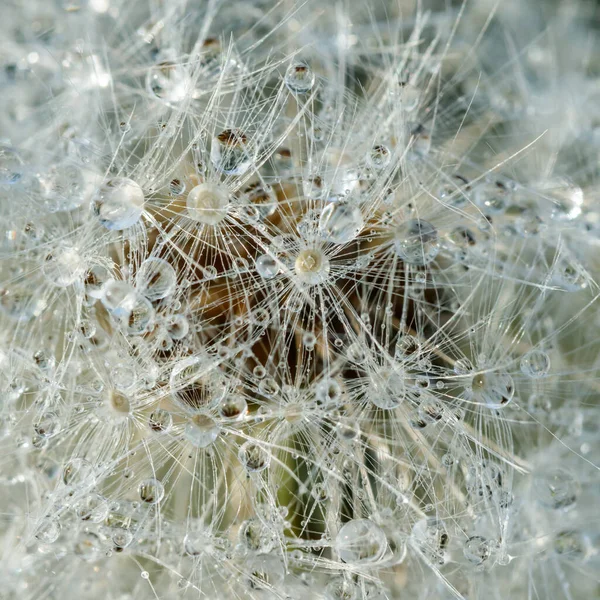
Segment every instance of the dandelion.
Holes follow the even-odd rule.
[[[598,233],[597,34],[592,6],[586,2],[411,2],[170,2],[96,0],[2,4],[0,56],[0,386],[1,598],[217,598],[359,600],[478,598],[591,598],[597,593],[600,532],[598,525]]]

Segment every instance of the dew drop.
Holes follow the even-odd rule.
[[[387,547],[387,540],[384,531],[376,524],[368,519],[353,519],[342,526],[337,535],[335,541],[335,549],[341,558],[345,563],[357,565],[366,565],[375,563],[383,557]]]
[[[94,213],[105,228],[118,231],[126,229],[134,225],[139,221],[144,209],[144,194],[140,186],[133,180],[126,178],[118,178],[107,181],[97,192],[92,202]]]

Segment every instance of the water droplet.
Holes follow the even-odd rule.
[[[423,266],[428,264],[435,259],[439,251],[440,246],[437,229],[430,223],[426,221],[418,219],[412,219],[401,224],[395,231],[395,240],[394,244],[397,253],[402,260],[411,265]]]
[[[540,378],[546,376],[550,369],[550,359],[547,353],[538,349],[533,349],[525,354],[521,359],[520,363],[520,367],[523,374],[531,378]]]
[[[336,244],[344,244],[349,242],[356,238],[364,226],[364,221],[359,207],[345,202],[332,202],[325,207],[321,214],[319,222],[319,228],[323,236],[326,240]]]
[[[203,413],[198,413],[190,418],[185,428],[185,438],[194,446],[198,448],[205,448],[211,445],[218,438],[220,431],[220,426],[209,414]]]
[[[315,385],[315,396],[317,403],[324,406],[331,407],[335,406],[340,402],[342,395],[342,389],[339,383],[334,379],[326,378]]]
[[[391,154],[389,148],[383,145],[376,145],[371,149],[367,155],[367,161],[368,165],[375,169],[379,170],[384,169],[390,164],[391,160]]]
[[[490,547],[488,541],[484,538],[480,536],[473,536],[466,541],[463,548],[463,552],[466,559],[470,562],[476,565],[480,565],[488,559],[490,555]]]
[[[233,395],[233,394],[225,397],[221,402],[218,409],[220,416],[228,421],[240,421],[244,419],[248,410],[247,400],[242,395]]]
[[[576,503],[580,492],[580,485],[573,475],[564,469],[559,468],[548,471],[544,471],[534,474],[532,485],[532,492],[537,501],[544,507],[556,510],[571,507]]]
[[[279,273],[279,265],[277,261],[271,256],[267,254],[263,254],[258,257],[255,262],[256,268],[258,273],[262,278],[267,280],[272,279]]]
[[[187,210],[187,216],[192,219],[207,225],[213,226],[221,222],[227,215],[229,204],[229,189],[222,184],[202,183],[191,190],[188,195],[186,204]]]
[[[135,303],[126,321],[126,330],[128,335],[136,336],[141,335],[151,330],[155,320],[155,311],[150,301],[146,298],[142,296],[137,296]]]
[[[142,262],[136,276],[136,282],[139,292],[152,301],[160,300],[169,296],[174,292],[177,280],[177,276],[174,268],[166,261],[159,258],[151,257]]]
[[[153,505],[158,503],[163,499],[165,491],[162,483],[156,479],[151,478],[141,482],[138,488],[139,495],[142,501],[148,504]]]
[[[93,200],[94,213],[105,228],[118,231],[126,229],[134,225],[140,220],[144,207],[144,194],[140,186],[133,180],[126,178],[117,178],[107,181],[97,192]]]
[[[185,99],[191,90],[191,79],[184,65],[171,60],[162,59],[149,69],[146,78],[146,88],[150,95],[167,103],[178,103]]]
[[[171,339],[176,340],[184,339],[188,334],[190,326],[188,319],[184,315],[176,314],[168,317],[165,324],[166,326],[167,333]]]
[[[358,565],[366,565],[375,563],[383,557],[387,547],[387,540],[384,531],[376,524],[368,519],[353,519],[342,526],[337,535],[335,541],[335,548],[341,559],[346,563]]]
[[[57,540],[61,531],[61,524],[56,520],[49,517],[42,519],[36,530],[35,537],[41,542],[45,544],[51,544]]]
[[[250,168],[253,162],[247,137],[244,133],[236,129],[228,129],[223,131],[213,139],[210,151],[210,156],[213,166],[220,172],[226,175],[242,175]]]
[[[41,437],[46,438],[51,438],[60,432],[61,428],[60,416],[54,412],[47,412],[37,417],[33,424],[34,431]]]
[[[259,445],[249,441],[241,446],[238,453],[238,458],[240,462],[248,472],[259,472],[267,469],[270,463],[271,457],[268,451],[264,449]]]
[[[314,73],[305,63],[295,63],[290,65],[286,71],[284,79],[285,84],[290,91],[297,94],[301,94],[309,92],[314,86],[316,78]]]
[[[148,425],[151,430],[155,432],[160,433],[168,432],[172,426],[173,420],[171,413],[163,409],[158,408],[153,411],[149,416]]]
[[[485,373],[478,373],[473,376],[468,390],[471,396],[476,400],[485,403],[490,409],[499,409],[508,405],[513,399],[515,390],[513,379],[508,373],[500,372],[487,372]]]
[[[92,464],[84,458],[74,458],[65,465],[62,475],[63,482],[67,485],[78,487],[93,483],[94,479],[94,470]]]
[[[123,318],[127,319],[136,305],[138,298],[134,288],[126,282],[112,279],[106,282],[103,287],[103,294],[101,298],[102,303],[105,307],[115,318],[119,319]]]

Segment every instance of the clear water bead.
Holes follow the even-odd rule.
[[[532,485],[532,492],[538,503],[547,508],[557,510],[573,506],[577,501],[580,491],[580,485],[576,478],[566,470],[561,468],[539,472],[534,475]]]
[[[126,229],[136,224],[142,215],[144,207],[144,193],[140,186],[133,180],[126,178],[116,178],[108,181],[99,189],[93,200],[93,209],[100,222],[106,229],[119,231]]]
[[[508,405],[513,400],[515,389],[513,379],[508,373],[502,372],[487,372],[485,373],[478,373],[473,376],[470,385],[470,390],[474,399],[484,403],[491,409],[499,409]]]
[[[51,544],[57,540],[61,531],[61,526],[58,520],[48,517],[43,519],[42,520],[36,530],[35,537],[41,542],[45,544]]]
[[[480,565],[488,559],[490,555],[490,546],[487,540],[480,536],[473,536],[466,541],[463,548],[463,552],[466,559],[473,564]]]
[[[70,246],[63,246],[55,249],[48,253],[42,266],[42,270],[45,277],[48,282],[58,287],[66,287],[71,285],[82,278],[85,271],[85,263],[78,249]]]
[[[177,276],[174,268],[166,261],[159,258],[152,257],[147,259],[141,264],[136,276],[136,282],[138,291],[151,301],[159,300],[168,297],[174,292],[177,281]]]
[[[185,438],[194,446],[198,448],[205,448],[211,445],[217,439],[220,432],[220,426],[209,414],[203,413],[199,413],[190,418],[185,428]]]
[[[349,242],[356,238],[364,226],[364,221],[359,207],[345,202],[332,202],[325,207],[321,214],[318,227],[326,240],[336,244],[344,244]]]
[[[135,306],[137,301],[137,295],[135,289],[125,281],[115,280],[114,279],[106,282],[103,288],[103,294],[101,298],[102,303],[108,311],[116,318],[128,318]]]
[[[202,183],[191,190],[188,195],[186,205],[188,217],[204,224],[213,226],[219,223],[226,217],[229,204],[229,189],[223,185],[208,183]]]
[[[367,157],[367,164],[372,168],[378,170],[384,169],[390,164],[391,160],[391,153],[388,147],[383,145],[376,145],[368,152]]]
[[[210,156],[213,166],[220,172],[226,175],[243,175],[251,166],[253,161],[250,152],[248,137],[241,131],[237,129],[226,129],[213,138],[210,151]]]
[[[394,243],[396,252],[402,260],[409,264],[419,266],[423,266],[428,264],[434,260],[438,254],[440,246],[437,229],[432,224],[427,221],[419,219],[412,219],[403,223],[396,228]]]
[[[528,377],[533,378],[540,378],[546,376],[549,372],[551,364],[548,354],[541,350],[537,349],[533,349],[525,354],[521,359],[520,366],[522,373]]]
[[[140,483],[138,490],[140,498],[144,503],[153,505],[158,503],[163,499],[165,491],[162,483],[156,479],[150,478]]]
[[[158,99],[168,103],[178,103],[185,99],[190,92],[192,87],[192,81],[184,65],[171,60],[161,60],[149,69],[146,79],[146,88],[150,95]]]
[[[296,94],[303,94],[309,92],[314,86],[316,79],[314,72],[305,63],[295,63],[290,65],[286,71],[284,79],[285,84],[290,91]]]
[[[268,280],[272,279],[278,275],[279,271],[279,265],[275,258],[267,254],[263,254],[258,257],[255,262],[257,272],[263,279]]]
[[[270,453],[259,445],[249,441],[241,446],[238,452],[238,458],[240,462],[248,472],[259,472],[267,469],[270,463],[271,457]]]
[[[366,565],[375,563],[383,557],[387,547],[387,540],[384,531],[375,523],[368,519],[353,519],[342,526],[337,535],[335,541],[335,548],[341,559],[346,563],[357,565]]]

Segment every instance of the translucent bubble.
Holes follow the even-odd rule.
[[[47,412],[37,417],[33,424],[34,431],[40,436],[44,438],[51,438],[60,432],[61,428],[61,423],[59,415],[54,412]]]
[[[184,434],[187,441],[197,448],[205,448],[211,445],[218,438],[220,431],[220,425],[209,415],[205,413],[199,413],[190,418],[185,428]]]
[[[308,248],[301,251],[296,258],[294,266],[296,275],[301,282],[310,285],[312,285],[324,282],[329,274],[330,266],[329,260],[321,250],[314,248]]]
[[[85,292],[89,297],[96,299],[101,299],[103,295],[103,287],[105,283],[112,279],[110,271],[105,267],[101,265],[93,265],[86,273],[84,277]]]
[[[165,491],[162,483],[156,479],[152,478],[142,481],[138,488],[140,499],[145,503],[153,505],[158,503],[163,499]]]
[[[151,257],[142,262],[136,276],[136,282],[139,292],[152,301],[160,300],[169,296],[174,292],[177,280],[177,276],[174,268],[166,261],[159,258]]]
[[[94,470],[92,464],[84,458],[74,458],[65,465],[62,475],[63,482],[67,485],[76,487],[81,485],[94,483]]]
[[[134,288],[126,282],[112,279],[106,282],[103,287],[103,294],[101,298],[102,303],[109,312],[116,318],[128,318],[130,314],[136,305],[138,297]]]
[[[78,166],[70,164],[58,164],[53,166],[39,177],[43,200],[48,209],[52,211],[70,211],[79,207],[83,201],[85,188],[82,170]]]
[[[401,405],[407,395],[406,382],[401,372],[397,372],[390,368],[384,367],[374,372],[373,372],[370,378],[370,384],[367,391],[367,399],[375,406],[384,410],[391,410]]]
[[[214,167],[220,172],[227,175],[242,175],[251,167],[253,162],[247,137],[244,133],[237,129],[228,129],[223,131],[212,140],[210,155],[211,161]]]
[[[172,426],[173,420],[171,413],[163,409],[158,408],[153,411],[149,416],[148,425],[151,430],[160,433],[168,432]]]
[[[161,60],[149,69],[146,78],[146,89],[152,96],[168,103],[172,102],[175,103],[183,101],[191,91],[191,79],[186,70],[185,65],[169,60]]]
[[[319,222],[319,228],[323,236],[326,240],[336,244],[342,244],[347,243],[356,238],[364,226],[364,221],[359,207],[343,202],[332,202],[325,207],[321,214]]]
[[[239,540],[245,550],[252,552],[260,552],[265,553],[269,552],[273,549],[275,542],[273,534],[259,518],[252,518],[243,522],[239,531]]]
[[[259,216],[260,218],[264,219],[274,214],[277,208],[277,197],[274,191],[270,185],[260,182],[256,182],[245,189],[243,193],[244,198],[255,208],[258,210]]]
[[[57,540],[61,531],[61,526],[58,520],[49,517],[42,519],[36,530],[35,536],[39,541],[45,544],[51,544]]]
[[[286,71],[284,79],[285,84],[290,91],[297,94],[301,94],[309,92],[314,86],[316,78],[314,73],[305,63],[296,63],[291,65],[290,65]]]
[[[93,209],[101,224],[107,229],[121,231],[134,225],[140,220],[144,207],[144,194],[140,186],[133,180],[126,178],[116,178],[108,181],[99,189],[93,200]]]
[[[258,257],[255,262],[257,273],[264,279],[268,280],[276,277],[279,272],[279,265],[277,261],[271,256],[267,254],[263,254]]]
[[[371,149],[367,155],[367,164],[374,169],[380,170],[386,168],[390,164],[391,160],[391,154],[390,149],[383,145],[376,145]]]
[[[449,536],[442,521],[435,518],[426,518],[417,522],[413,528],[412,533],[412,539],[421,552],[429,559],[439,564],[443,564],[445,561],[446,550],[449,542]]]
[[[169,317],[166,322],[167,333],[171,339],[176,340],[184,339],[188,334],[190,328],[188,319],[183,315],[177,314]]]
[[[346,563],[358,565],[366,565],[375,563],[381,559],[386,551],[387,547],[387,540],[384,531],[376,524],[368,519],[353,519],[342,526],[337,535],[335,541],[335,549],[339,555],[341,560]]]
[[[146,298],[141,296],[137,296],[133,307],[127,318],[126,325],[127,334],[134,336],[141,335],[151,330],[152,327],[155,321],[155,311],[150,301]]]
[[[247,400],[242,395],[231,395],[227,395],[221,402],[218,409],[220,416],[228,421],[240,421],[244,419],[248,410]]]
[[[74,283],[82,278],[85,271],[85,264],[79,252],[75,247],[63,246],[53,250],[46,255],[42,268],[43,274],[48,282],[58,287],[66,287]]]
[[[394,243],[396,251],[400,258],[408,264],[420,266],[427,265],[435,259],[439,251],[440,245],[437,229],[430,223],[426,221],[418,219],[412,219],[401,224],[395,231],[395,239]]]
[[[340,402],[342,395],[342,389],[339,383],[334,379],[330,378],[326,378],[315,385],[315,396],[317,403],[326,406],[334,406]]]
[[[550,369],[550,359],[547,353],[538,349],[533,349],[525,354],[521,359],[520,363],[520,367],[523,374],[531,378],[538,378],[546,376]]]
[[[111,540],[117,550],[121,550],[127,547],[132,543],[133,539],[133,535],[130,531],[124,530],[120,530],[113,533]]]
[[[240,462],[248,472],[259,472],[268,468],[270,463],[271,457],[270,453],[259,445],[249,441],[241,446],[238,453],[238,458]]]
[[[227,215],[229,204],[229,189],[222,184],[202,183],[191,190],[188,195],[186,204],[187,210],[187,216],[192,219],[207,225],[213,226],[221,222]]]
[[[580,492],[580,487],[579,483],[573,475],[564,469],[559,468],[534,474],[532,485],[532,492],[538,503],[547,508],[556,510],[571,507],[576,503]]]
[[[490,546],[488,542],[485,538],[478,536],[473,536],[466,541],[463,548],[464,555],[468,561],[476,565],[480,565],[488,559],[490,555]]]
[[[496,409],[502,408],[509,404],[513,399],[515,390],[513,379],[509,374],[502,372],[488,372],[486,373],[478,373],[474,375],[471,381],[470,386],[472,397],[476,400],[485,403],[489,408]]]
[[[95,523],[99,523],[105,520],[109,511],[109,504],[105,498],[96,493],[91,493],[76,502],[73,508],[78,518],[84,521],[89,521]]]

